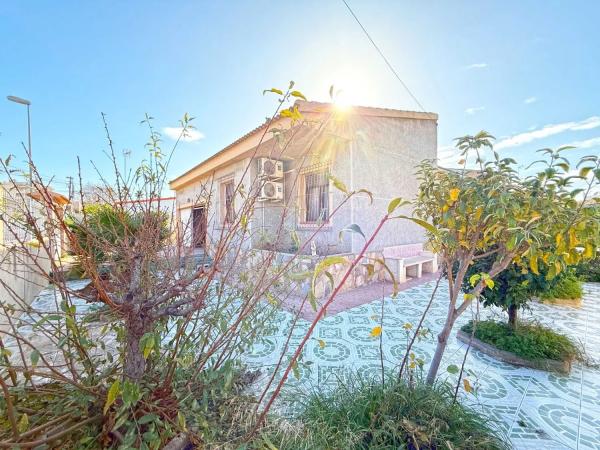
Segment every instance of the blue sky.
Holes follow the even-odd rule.
[[[101,113],[106,112],[117,151],[131,150],[134,160],[144,156],[147,131],[139,124],[146,112],[154,116],[156,128],[175,127],[185,111],[194,116],[200,139],[185,143],[178,149],[170,169],[171,179],[259,124],[274,108],[274,98],[261,95],[264,88],[284,87],[292,78],[309,99],[326,100],[331,83],[342,89],[350,103],[404,109],[419,109],[375,51],[341,1],[136,1],[32,1],[4,0],[0,5],[0,155],[22,154],[20,142],[26,138],[25,109],[4,99],[6,95],[17,95],[32,100],[33,153],[43,175],[56,177],[58,190],[64,190],[65,177],[76,175],[76,155],[84,160],[84,175],[93,180],[94,174],[87,161],[94,160],[102,171],[107,170]],[[600,2],[528,1],[481,2],[449,1],[347,1],[426,110],[439,113],[439,145],[442,157],[450,161],[448,148],[454,137],[484,129],[498,137],[500,150],[525,164],[534,159],[534,149],[577,142],[585,148],[573,152],[572,156],[600,152]],[[172,143],[165,132],[164,147]]]

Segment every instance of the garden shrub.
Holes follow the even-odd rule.
[[[565,273],[563,276],[559,276],[556,283],[548,290],[540,293],[540,297],[547,300],[556,299],[580,299],[583,294],[582,284],[573,271]]]
[[[575,273],[581,280],[589,282],[600,282],[600,256],[592,260],[582,262],[575,267]]]
[[[477,323],[474,337],[501,350],[510,352],[520,357],[530,360],[549,359],[559,361],[570,360],[580,357],[580,349],[567,337],[539,324],[531,323],[521,323],[515,330],[505,323],[490,320]],[[468,334],[472,334],[474,322],[470,321],[460,329]]]
[[[448,384],[438,384],[431,386],[418,382],[412,386],[396,379],[384,385],[375,380],[352,377],[347,381],[342,382],[337,389],[330,393],[316,392],[309,395],[297,423],[292,422],[290,429],[281,431],[270,438],[277,448],[284,449],[419,449],[451,448],[456,449],[503,449],[508,447],[493,429],[488,419],[453,400],[453,390]]]

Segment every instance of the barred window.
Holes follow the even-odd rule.
[[[304,175],[304,223],[318,223],[327,222],[329,218],[329,172],[326,168],[314,171],[308,172]]]

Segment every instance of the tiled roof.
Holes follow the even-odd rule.
[[[427,112],[419,112],[384,108],[360,106],[351,106],[346,110],[350,114],[375,116],[380,117],[391,117],[422,120],[437,120],[438,114]],[[217,157],[243,141],[264,131],[269,125],[273,125],[282,118],[281,114],[277,114],[271,121],[270,119],[240,137],[225,147],[177,177],[169,182],[169,184],[175,183],[180,179],[193,172],[201,166]],[[300,113],[326,113],[337,107],[335,104],[322,102],[297,100],[293,105],[298,107]]]

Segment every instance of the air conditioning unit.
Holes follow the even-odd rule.
[[[278,200],[284,200],[283,182],[265,181],[261,189],[260,195],[258,199],[259,201]]]
[[[279,179],[283,178],[283,162],[281,161],[268,158],[259,158],[259,176],[270,179]]]

